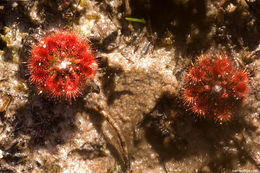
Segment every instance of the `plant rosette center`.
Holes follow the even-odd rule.
[[[72,32],[66,31],[56,31],[52,35],[41,38],[43,39],[37,44],[32,46],[31,55],[28,61],[28,65],[30,77],[29,79],[31,83],[35,85],[39,93],[44,93],[49,96],[53,98],[63,98],[71,100],[72,98],[75,99],[82,91],[86,84],[86,80],[93,77],[98,67],[94,54],[88,42],[84,39]]]

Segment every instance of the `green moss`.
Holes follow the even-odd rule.
[[[4,27],[4,34],[0,35],[0,37],[5,43],[8,50],[4,51],[6,52],[10,52],[10,60],[11,58],[14,63],[19,63],[19,50],[22,46],[22,39],[28,34],[26,33],[20,32],[18,28],[17,29],[17,25],[14,25],[10,27]]]

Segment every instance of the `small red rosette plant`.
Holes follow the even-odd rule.
[[[70,31],[56,31],[45,37],[39,40],[38,44],[33,45],[31,51],[31,55],[28,61],[28,66],[30,78],[29,79],[31,83],[35,85],[39,93],[44,93],[49,96],[53,98],[64,98],[68,100],[74,99],[82,93],[82,91],[86,85],[86,80],[92,77],[97,69],[98,65],[96,61],[95,56],[87,40],[81,37],[75,33]]]
[[[213,118],[217,121],[222,122],[228,121],[232,116],[232,115],[248,96],[249,92],[249,76],[247,71],[234,66],[233,62],[229,59],[227,55],[223,53],[219,53],[215,54],[202,54],[196,61],[187,71],[184,76],[184,79],[182,96],[185,103],[194,113],[199,115],[203,117],[209,117]]]

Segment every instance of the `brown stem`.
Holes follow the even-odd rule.
[[[125,0],[125,7],[126,15],[129,16],[130,16],[132,11],[131,10],[130,4],[129,1],[131,0]]]
[[[94,107],[93,109],[101,114],[102,114],[102,115],[114,129],[116,132],[119,138],[121,146],[124,152],[124,160],[127,171],[126,169],[126,173],[130,173],[132,172],[130,166],[130,162],[128,150],[124,136],[123,136],[119,127],[111,116],[106,112],[102,109],[97,107]]]

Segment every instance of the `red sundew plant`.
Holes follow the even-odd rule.
[[[215,54],[202,54],[192,66],[188,70],[184,76],[183,92],[182,94],[185,104],[187,104],[193,112],[203,117],[211,117],[220,122],[224,122],[229,120],[234,112],[243,102],[243,100],[247,98],[249,91],[249,76],[246,70],[235,67],[231,61],[226,54],[222,53]]]
[[[39,93],[44,93],[53,98],[64,98],[71,101],[72,97],[75,100],[78,95],[80,95],[83,89],[86,85],[86,80],[93,77],[98,67],[95,56],[87,40],[84,39],[75,33],[68,31],[57,31],[52,34],[41,39],[38,44],[32,45],[31,55],[28,61],[28,67],[30,76],[29,81],[35,85]],[[90,108],[95,110],[101,114],[117,132],[124,154],[124,159],[127,172],[132,172],[128,153],[128,149],[126,145],[126,141],[119,127],[110,115],[100,107],[96,105]]]
[[[41,39],[38,44],[32,45],[31,56],[28,61],[28,66],[30,77],[29,79],[31,83],[35,85],[39,93],[44,93],[49,96],[53,98],[64,98],[68,100],[74,99],[81,94],[82,90],[86,84],[86,80],[93,76],[98,67],[96,60],[88,41],[73,32],[67,31],[57,31],[52,34]]]

